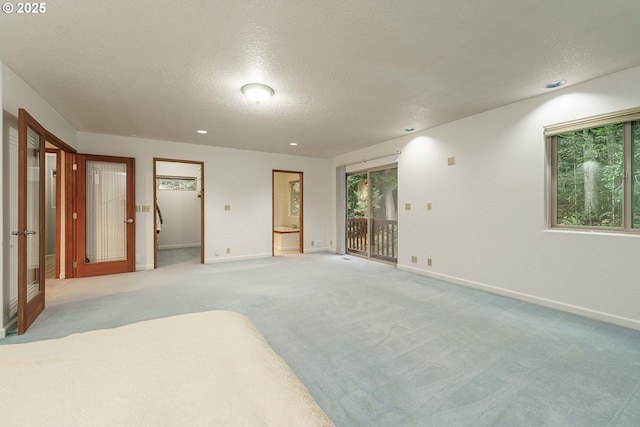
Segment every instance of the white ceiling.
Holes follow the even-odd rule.
[[[70,0],[46,2],[46,13],[39,15],[0,14],[0,60],[10,67],[80,131],[114,134],[262,151],[329,157],[405,135],[404,128],[424,129],[546,92],[542,85],[554,79],[567,79],[569,85],[640,65],[640,1],[634,0],[358,0],[293,0],[281,1],[235,0],[112,0],[106,1]],[[275,97],[262,105],[251,104],[240,92],[241,85],[254,82],[266,83],[275,90]],[[196,129],[208,129],[208,135],[196,135]],[[290,147],[288,142],[299,142],[299,147]]]

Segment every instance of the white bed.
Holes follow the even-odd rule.
[[[253,324],[243,315],[227,311],[212,311],[146,321],[113,329],[92,331],[54,340],[0,346],[0,424],[8,426],[80,426],[329,426],[333,424],[285,362],[276,354]]]

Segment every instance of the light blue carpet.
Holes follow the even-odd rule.
[[[305,384],[320,405],[339,426],[640,426],[640,332],[404,272],[383,264],[352,257],[327,254],[310,254],[203,266],[189,256],[165,254],[170,258],[158,270],[111,276],[50,282],[47,308],[25,335],[7,337],[2,344],[52,338],[99,328],[109,328],[141,320],[215,309],[235,310],[248,316]]]

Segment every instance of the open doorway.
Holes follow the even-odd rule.
[[[275,170],[272,173],[272,256],[279,256],[304,253],[303,201],[303,172]]]
[[[45,282],[50,279],[55,279],[60,278],[62,254],[60,250],[61,242],[60,235],[61,215],[60,186],[62,179],[58,177],[58,171],[62,172],[61,165],[61,151],[47,140],[46,144],[45,165],[45,228],[46,232],[45,241]]]
[[[204,263],[204,162],[170,159],[154,158],[154,209],[155,213],[154,228],[154,264],[155,268],[186,262]]]

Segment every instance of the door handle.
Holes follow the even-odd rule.
[[[129,220],[128,218],[125,222],[130,224],[134,222],[134,220],[130,218]]]
[[[35,235],[36,233],[36,231],[31,231],[27,229],[22,232],[16,231],[12,231],[11,234],[15,236],[23,235],[27,236],[28,235]]]

